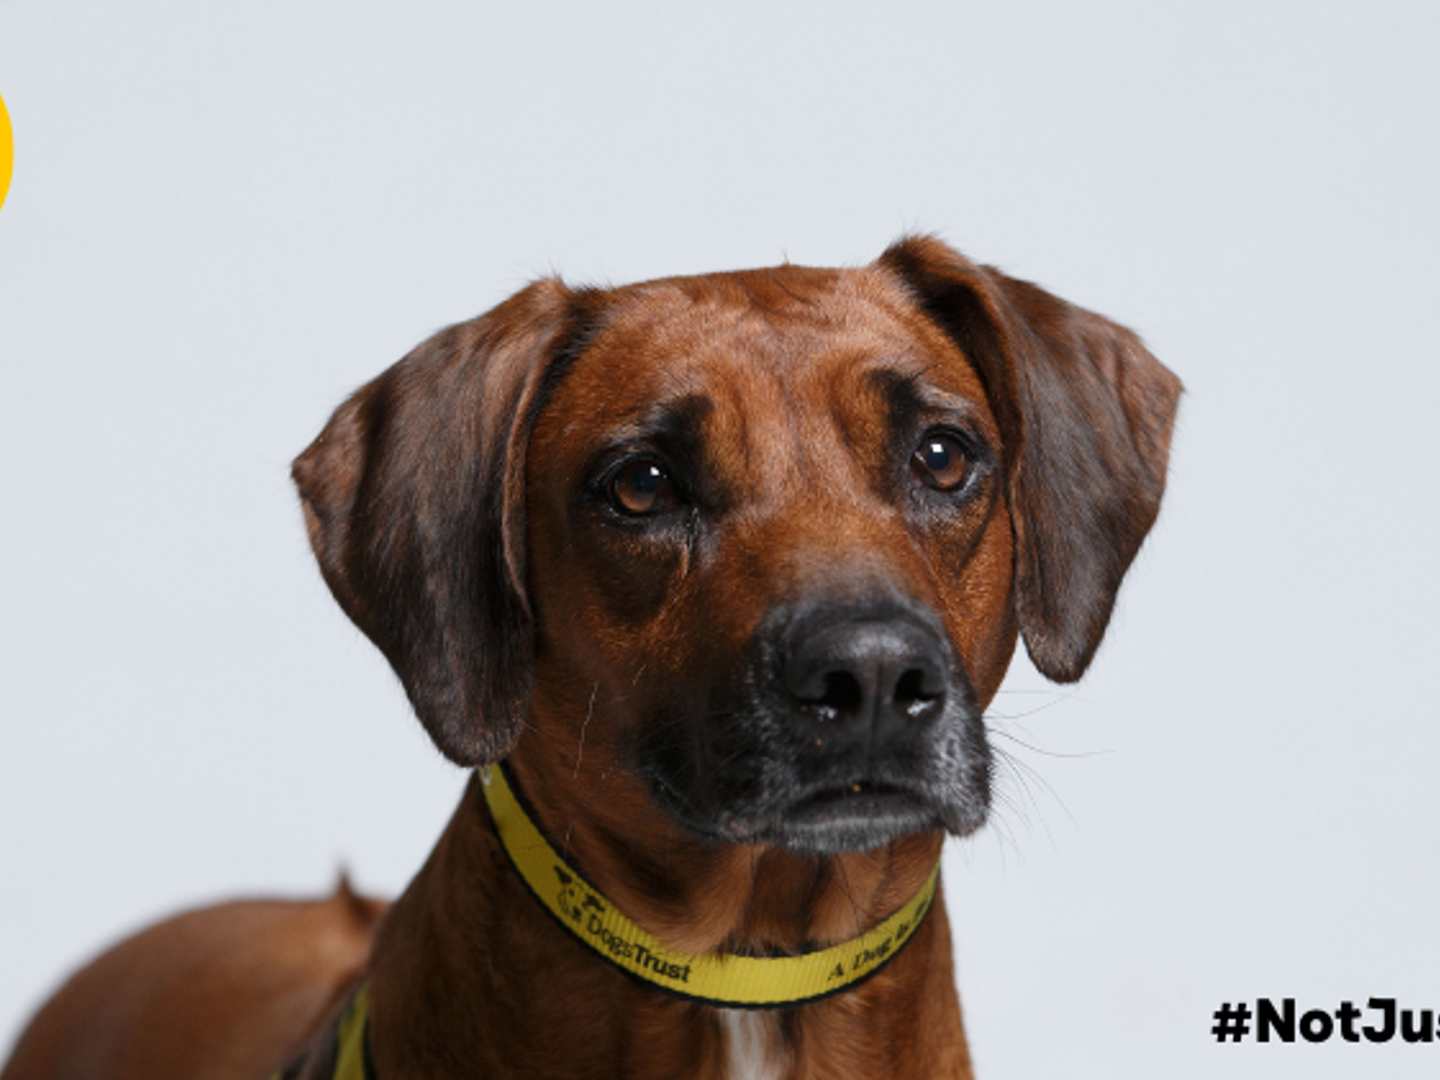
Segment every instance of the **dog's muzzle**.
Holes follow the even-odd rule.
[[[989,805],[990,755],[980,714],[960,661],[935,614],[920,604],[888,598],[878,602],[835,601],[789,605],[770,612],[755,631],[750,652],[733,677],[711,692],[708,702],[681,711],[692,719],[658,727],[668,734],[642,754],[642,773],[649,775],[657,795],[685,824],[719,841],[772,844],[800,852],[823,853],[874,849],[901,835],[943,829],[962,836],[983,824]]]

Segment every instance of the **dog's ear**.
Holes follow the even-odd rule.
[[[535,416],[570,358],[583,320],[581,296],[554,280],[541,280],[477,319],[443,330],[354,394],[292,466],[311,543],[329,588],[348,615],[388,658],[432,740],[449,759],[465,766],[489,762],[508,754],[521,730],[532,676],[534,627],[525,587],[524,475],[526,447]]]
[[[1081,677],[1103,636],[1122,579],[1157,515],[1165,484],[1170,435],[1181,389],[1180,380],[1157,361],[1130,330],[988,267],[977,266],[936,239],[921,236],[896,243],[880,258],[879,265],[899,275],[922,309],[952,338],[979,372],[1005,441],[1006,494],[1016,540],[1015,593],[1017,620],[1033,663],[1050,679],[1067,683]]]

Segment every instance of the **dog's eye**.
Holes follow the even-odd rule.
[[[911,459],[912,471],[917,479],[934,489],[942,491],[953,491],[963,487],[971,472],[971,464],[965,448],[957,438],[943,433],[932,433],[925,437]]]
[[[628,463],[616,473],[609,485],[609,495],[612,505],[624,514],[635,516],[654,515],[676,507],[679,500],[675,485],[662,468],[652,461],[642,460]]]

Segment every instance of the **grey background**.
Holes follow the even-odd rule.
[[[233,895],[324,891],[343,862],[366,888],[394,893],[421,862],[464,780],[429,747],[382,659],[335,608],[311,563],[286,469],[342,397],[438,327],[489,307],[539,272],[601,282],[778,262],[865,263],[903,230],[935,230],[969,253],[1133,326],[1188,384],[1165,512],[1131,575],[1100,659],[1078,689],[1054,688],[1020,662],[995,706],[997,739],[1015,759],[995,822],[980,836],[947,847],[946,880],[967,1018],[980,1078],[1434,1076],[1440,1046],[1216,1046],[1208,1031],[1221,1001],[1293,994],[1305,1009],[1381,995],[1440,1009],[1435,603],[1440,600],[1434,318],[1440,244],[1440,22],[1433,2],[659,3],[7,3],[0,5],[0,88],[16,127],[16,170],[0,233],[0,1046],[67,971],[117,936],[182,906]]]

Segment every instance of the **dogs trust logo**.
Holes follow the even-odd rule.
[[[680,983],[688,983],[692,966],[665,961],[641,943],[630,941],[606,925],[605,918],[608,910],[605,903],[562,867],[556,864],[553,868],[559,884],[556,911],[573,921],[580,932],[594,939],[595,947],[623,960],[628,960],[655,974]]]
[[[557,907],[559,911],[571,918],[574,922],[579,923],[583,921],[583,912],[578,902],[578,891],[575,886],[573,876],[557,866],[553,868],[559,881],[559,892],[557,896]]]
[[[8,113],[2,96],[0,98],[0,208],[3,208],[7,196],[13,169],[13,134]]]

